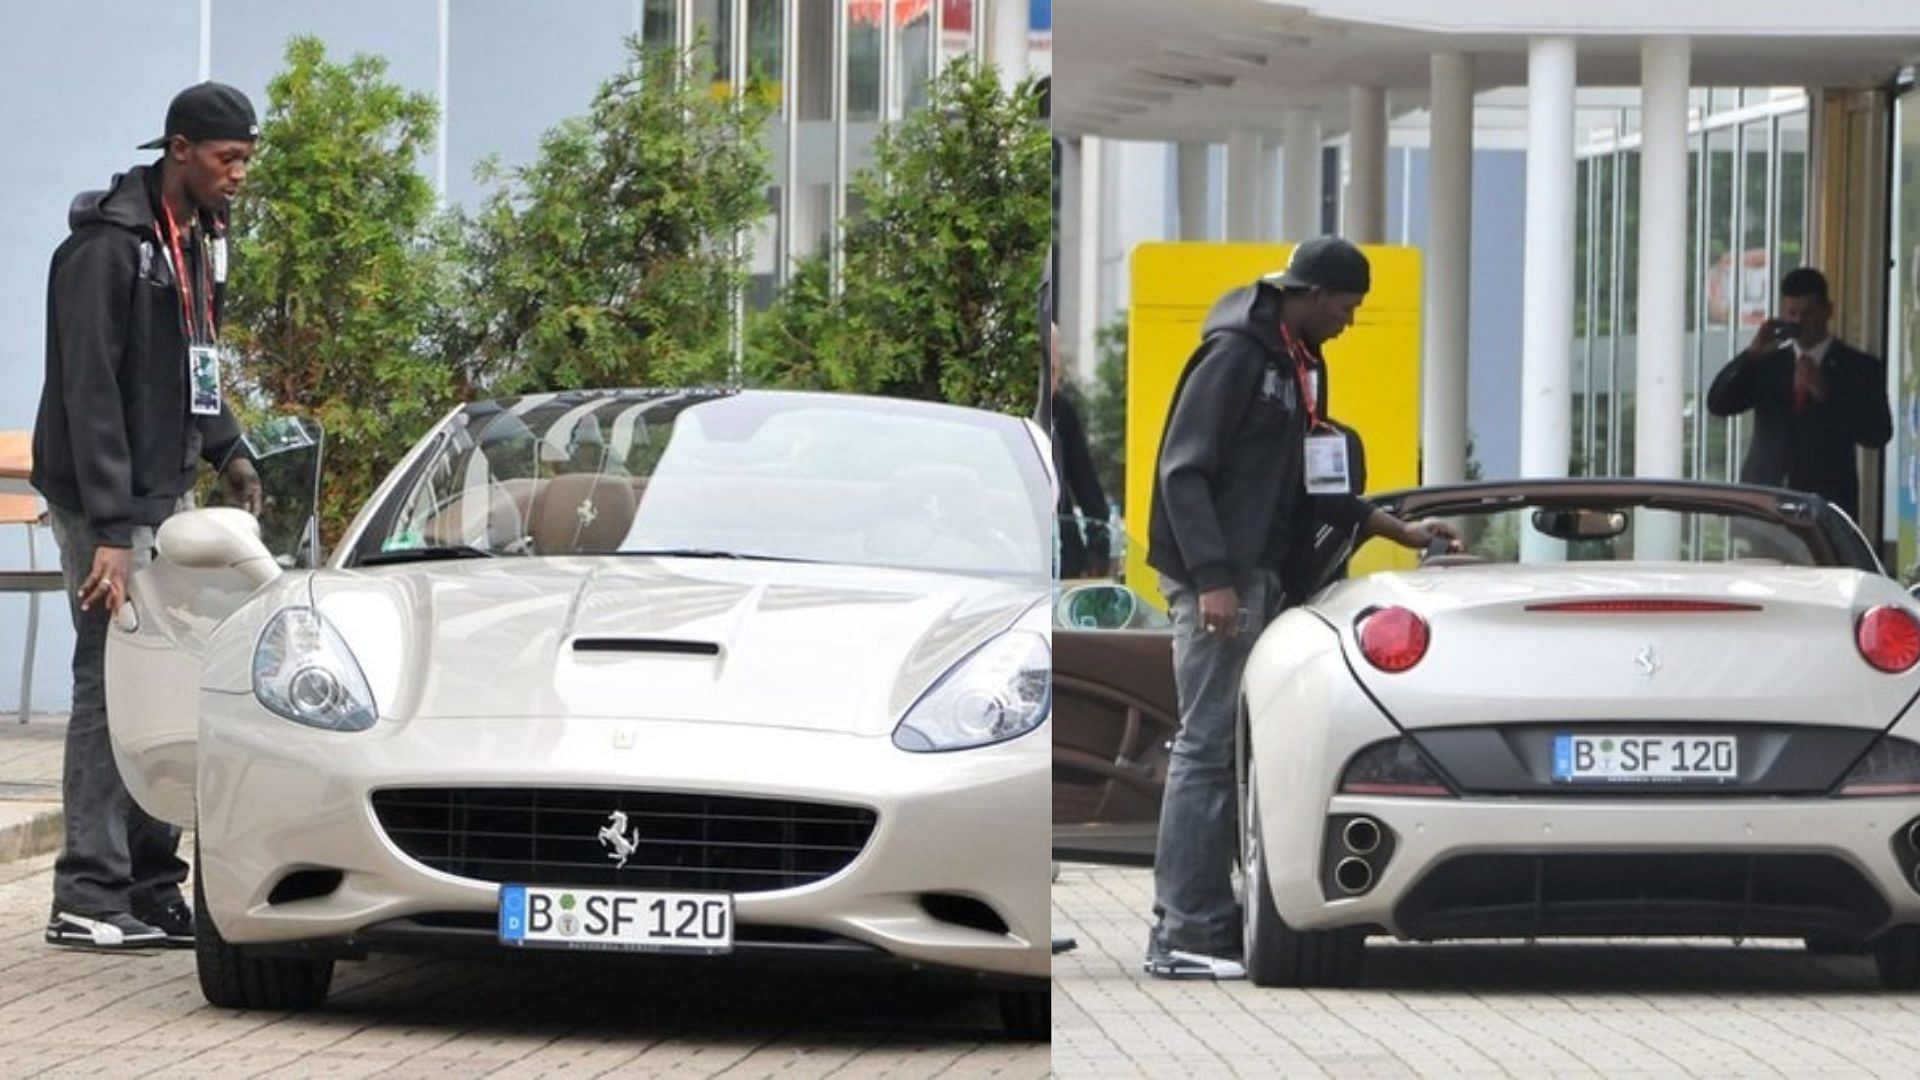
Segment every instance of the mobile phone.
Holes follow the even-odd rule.
[[[1801,324],[1797,323],[1778,320],[1772,320],[1771,325],[1771,335],[1776,339],[1798,338],[1802,330]]]

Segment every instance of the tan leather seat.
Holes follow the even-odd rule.
[[[535,555],[560,555],[617,551],[630,529],[637,505],[633,487],[627,477],[593,473],[571,473],[553,477],[535,492],[531,507],[530,528]]]

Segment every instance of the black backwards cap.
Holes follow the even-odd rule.
[[[1306,240],[1294,249],[1287,265],[1282,271],[1268,275],[1261,280],[1284,289],[1316,288],[1335,292],[1366,293],[1370,290],[1370,265],[1365,255],[1354,245],[1345,239],[1329,235]]]
[[[189,141],[218,140],[258,140],[259,130],[252,104],[243,92],[233,86],[209,81],[188,87],[173,98],[166,113],[165,134],[140,145],[139,149],[160,149],[175,135],[185,136]]]

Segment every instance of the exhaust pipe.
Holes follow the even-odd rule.
[[[1336,866],[1334,872],[1335,883],[1348,895],[1356,895],[1366,891],[1373,883],[1373,870],[1365,860],[1357,857],[1348,857],[1340,861]]]
[[[1356,855],[1367,855],[1377,849],[1381,841],[1382,832],[1380,826],[1372,818],[1361,816],[1349,820],[1343,830],[1342,841],[1347,850]]]
[[[1916,890],[1920,890],[1920,865],[1916,865],[1914,869],[1910,874],[1910,882]]]
[[[1905,839],[1910,849],[1920,853],[1920,819],[1916,819],[1909,824],[1905,832]]]

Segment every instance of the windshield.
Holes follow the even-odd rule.
[[[694,557],[790,560],[1027,577],[1047,576],[1047,480],[1039,453],[1021,421],[980,411],[909,401],[799,394],[643,393],[630,391],[547,395],[468,406],[436,434],[433,449],[378,514],[356,548],[356,563],[452,557],[673,554]]]
[[[1611,562],[1767,563],[1800,566],[1828,565],[1828,561],[1813,551],[1805,533],[1775,522],[1719,510],[1663,508],[1600,503],[1572,507],[1558,501],[1551,506],[1506,504],[1481,510],[1435,515],[1458,529],[1466,550],[1451,561],[1512,563]]]

